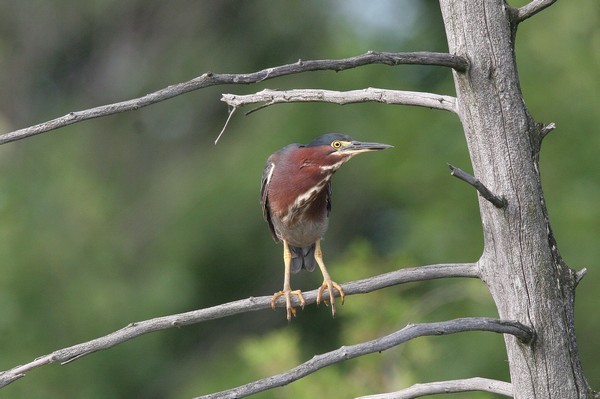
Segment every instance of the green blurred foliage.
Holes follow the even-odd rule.
[[[408,266],[476,260],[483,247],[475,192],[449,176],[446,161],[469,170],[469,158],[457,119],[441,111],[372,104],[341,106],[318,104],[279,105],[247,116],[236,114],[217,147],[212,144],[227,117],[227,107],[219,101],[220,93],[251,93],[266,87],[348,89],[379,87],[454,93],[450,72],[442,68],[371,66],[341,73],[317,72],[246,86],[215,87],[188,94],[138,111],[97,119],[0,147],[0,255],[3,277],[0,281],[0,370],[7,369],[54,350],[109,333],[133,321],[205,307],[250,296],[267,295],[279,289],[282,279],[281,248],[272,242],[258,205],[258,185],[266,156],[289,142],[306,142],[327,131],[345,132],[357,138],[391,143],[396,149],[358,157],[334,177],[334,207],[324,250],[333,277],[340,283]],[[97,1],[83,2],[29,0],[0,3],[0,132],[8,132],[77,110],[131,98],[210,71],[223,73],[248,72],[301,59],[346,57],[372,50],[391,51],[446,50],[438,5],[420,0],[357,2],[177,1]],[[286,370],[318,353],[385,335],[410,323],[469,316],[495,316],[495,308],[484,286],[478,281],[453,280],[413,284],[349,298],[334,321],[326,307],[309,306],[288,325],[282,312],[260,312],[149,335],[67,365],[43,367],[0,391],[0,397],[97,397],[184,398],[223,389]],[[560,2],[522,25],[517,36],[517,55],[524,96],[532,115],[540,122],[556,122],[558,127],[544,142],[541,165],[547,202],[561,252],[572,268],[589,268],[577,295],[577,331],[583,366],[593,387],[600,387],[597,303],[600,178],[595,158],[600,144],[598,108],[600,36],[597,4],[590,0],[573,4]],[[504,379],[509,378],[501,336],[471,333],[445,337],[419,339],[397,348],[322,370],[306,379],[256,397],[273,398],[335,395],[341,397],[395,390],[420,381],[479,376]],[[293,286],[305,290],[316,288],[321,279],[316,273],[293,275]]]

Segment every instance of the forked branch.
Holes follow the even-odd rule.
[[[515,335],[521,342],[531,342],[534,333],[528,328],[517,322],[500,320],[489,318],[460,318],[452,320],[432,323],[410,324],[400,330],[388,335],[373,340],[350,346],[345,346],[333,351],[318,355],[294,368],[280,374],[255,381],[239,387],[216,393],[202,396],[195,399],[226,399],[241,398],[270,389],[283,386],[298,380],[327,366],[368,354],[386,350],[418,337],[437,335],[444,335],[470,331],[484,331]]]
[[[30,362],[0,373],[0,388],[22,377],[29,371],[45,365],[58,362],[65,364],[92,353],[110,348],[142,335],[153,332],[189,325],[242,313],[267,309],[271,309],[271,296],[264,296],[231,302],[208,308],[136,322],[105,336],[44,355]],[[347,283],[342,285],[344,291],[347,296],[357,294],[361,294],[404,283],[454,277],[479,278],[477,265],[473,263],[460,263],[458,264],[440,264],[402,269],[365,279]],[[307,304],[316,303],[317,290],[302,293]],[[279,307],[285,307],[285,299],[281,298],[276,304]],[[300,306],[296,297],[293,302],[294,306]]]
[[[427,383],[419,383],[400,391],[382,394],[363,396],[355,399],[410,399],[437,394],[444,394],[465,392],[474,391],[480,391],[498,394],[510,397],[513,396],[512,384],[507,382],[478,377],[473,378],[433,382]]]
[[[217,74],[208,72],[191,80],[169,86],[141,97],[84,110],[71,112],[63,116],[32,126],[0,135],[0,144],[11,142],[87,120],[137,109],[166,100],[196,90],[218,85],[237,84],[251,84],[278,77],[312,71],[322,71],[326,70],[341,71],[371,64],[381,64],[393,66],[404,64],[435,65],[449,67],[461,72],[466,71],[468,64],[464,57],[443,53],[423,52],[401,53],[377,52],[370,51],[358,56],[334,60],[308,60],[264,69],[256,72],[244,74]]]
[[[411,105],[444,110],[456,113],[455,98],[451,96],[429,93],[371,88],[341,92],[336,91],[317,89],[298,89],[281,91],[266,89],[254,94],[243,95],[223,94],[222,100],[232,107],[236,108],[251,104],[263,103],[258,109],[275,104],[298,102],[324,102],[342,105],[355,103],[374,102],[399,105]]]

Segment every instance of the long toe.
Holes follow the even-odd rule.
[[[345,299],[345,295],[340,285],[329,279],[326,279],[318,290],[316,303],[319,305],[322,300],[326,305],[331,304],[332,317],[335,317],[336,312],[335,297],[334,289],[339,292],[342,304],[343,304]],[[327,299],[323,299],[323,294],[326,288],[327,289],[329,298]]]
[[[305,305],[305,301],[300,290],[281,290],[283,291],[276,292],[271,300],[271,306],[274,311],[276,306],[276,302],[282,295],[285,299],[286,305],[286,317],[289,322],[292,317],[296,315],[296,307],[292,306],[292,301],[291,299],[292,295],[296,295],[299,301],[302,308],[303,309]]]
[[[343,291],[341,286],[335,282],[331,281],[333,282],[331,282],[334,288],[339,292],[342,305],[344,304],[345,300],[345,294]]]

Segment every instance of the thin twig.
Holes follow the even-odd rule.
[[[63,116],[39,124],[0,135],[0,144],[11,142],[73,124],[82,121],[137,109],[153,104],[196,90],[216,85],[237,84],[251,84],[278,77],[312,71],[321,71],[326,70],[341,71],[371,64],[383,64],[393,66],[405,64],[433,65],[450,67],[462,72],[467,69],[468,63],[464,57],[443,53],[424,52],[402,53],[376,52],[370,51],[358,56],[334,60],[308,60],[264,69],[256,72],[244,74],[216,74],[208,72],[189,81],[172,85],[141,97],[80,111],[71,112]]]
[[[55,351],[49,354],[39,357],[33,361],[0,373],[0,388],[24,376],[26,372],[47,364],[58,362],[64,364],[78,359],[92,353],[110,348],[142,335],[149,333],[167,329],[189,325],[242,313],[267,309],[271,309],[271,302],[272,296],[261,296],[235,301],[208,308],[136,322],[105,336],[90,341]],[[459,263],[457,264],[440,264],[402,269],[365,279],[347,283],[342,285],[344,291],[347,296],[366,293],[395,285],[411,282],[454,277],[479,278],[477,263]],[[313,290],[302,294],[307,304],[316,303],[317,290]],[[285,307],[285,300],[281,298],[275,304],[279,307]],[[293,306],[299,306],[298,298],[293,298]]]
[[[450,164],[448,164],[451,171],[451,175],[456,177],[464,181],[474,187],[484,198],[490,202],[495,206],[500,209],[501,209],[507,206],[507,201],[504,197],[500,197],[491,192],[483,183],[473,176],[454,166]]]
[[[227,119],[221,131],[215,140],[214,143],[216,145],[221,137],[225,131],[233,115],[237,109],[237,107],[231,107],[230,111],[229,109],[229,114]]]
[[[531,341],[533,334],[530,329],[517,322],[486,318],[462,318],[440,322],[417,324],[410,324],[402,329],[391,334],[373,340],[350,346],[345,346],[333,351],[318,355],[294,368],[280,374],[261,379],[239,387],[220,392],[202,396],[196,399],[225,399],[242,398],[260,392],[289,384],[330,365],[368,354],[386,350],[418,337],[437,335],[444,335],[470,331],[484,331],[515,335],[520,340],[524,342]]]
[[[257,93],[245,95],[223,94],[221,100],[233,107],[240,107],[250,104],[264,103],[259,109],[275,104],[299,102],[324,102],[342,105],[355,103],[374,102],[401,105],[411,105],[444,110],[456,113],[456,99],[451,96],[429,93],[393,90],[374,88],[348,91],[343,92],[318,89],[298,89],[281,91],[266,89]]]
[[[516,10],[516,16],[517,22],[521,22],[531,17],[556,2],[556,0],[534,0],[529,3],[521,7]]]
[[[512,384],[507,382],[492,379],[477,377],[474,378],[440,381],[416,384],[408,388],[395,392],[366,396],[362,396],[355,399],[412,399],[435,394],[444,394],[474,391],[480,391],[494,393],[510,397],[513,396]]]

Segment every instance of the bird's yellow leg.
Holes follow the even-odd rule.
[[[291,296],[296,295],[300,302],[302,309],[305,305],[305,301],[300,290],[296,290],[292,291],[290,285],[291,267],[291,263],[292,257],[287,241],[283,239],[284,252],[283,256],[285,269],[284,274],[284,281],[283,290],[275,293],[271,301],[271,306],[274,311],[276,301],[280,296],[284,296],[286,301],[286,305],[287,317],[288,321],[291,320],[292,313],[295,317],[296,313],[296,308],[291,305]]]
[[[329,299],[324,300],[325,303],[331,303],[332,316],[335,317],[336,310],[335,303],[334,288],[339,292],[342,304],[344,303],[345,295],[340,285],[333,281],[332,280],[325,266],[323,259],[322,252],[320,244],[320,240],[317,240],[314,255],[317,262],[323,275],[324,281],[320,288],[318,290],[316,302],[320,304],[325,289],[327,289],[329,294]]]

